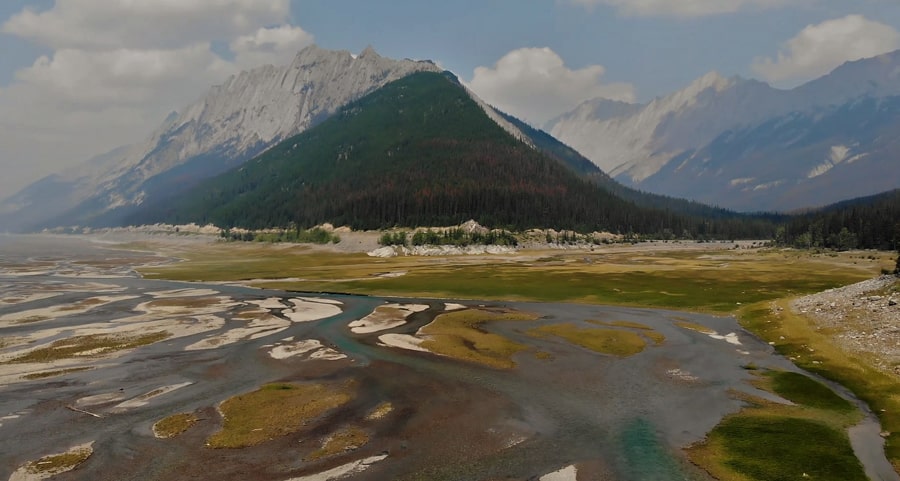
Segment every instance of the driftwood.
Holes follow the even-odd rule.
[[[70,410],[76,412],[89,415],[94,417],[97,418],[103,418],[103,416],[98,414],[93,413],[83,410],[74,407],[70,405],[66,405],[65,407]]]

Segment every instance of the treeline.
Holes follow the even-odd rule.
[[[777,245],[805,248],[822,248],[844,250],[860,248],[867,249],[894,250],[900,249],[900,189],[870,197],[839,203],[817,212],[791,217],[778,227],[775,233],[774,240]]]
[[[234,230],[226,228],[221,231],[220,236],[225,239],[231,241],[258,242],[281,243],[301,243],[324,244],[332,243],[336,244],[341,241],[340,237],[333,233],[320,228],[304,229],[295,228],[279,230],[251,231],[245,230]]]
[[[460,228],[437,231],[431,229],[419,230],[413,233],[411,237],[404,231],[384,233],[379,240],[380,244],[386,246],[404,246],[449,245],[463,247],[474,245],[486,245],[515,246],[519,243],[514,235],[508,231],[468,232]]]

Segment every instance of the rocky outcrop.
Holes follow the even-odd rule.
[[[792,308],[799,313],[812,318],[819,329],[834,333],[834,339],[839,346],[852,353],[864,355],[867,359],[873,359],[876,366],[885,372],[900,374],[900,314],[900,277],[886,275],[844,287],[830,290],[800,298],[793,302]]]

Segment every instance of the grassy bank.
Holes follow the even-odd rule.
[[[56,341],[46,347],[39,348],[5,362],[6,363],[49,363],[57,360],[68,359],[90,356],[99,356],[113,352],[140,347],[164,340],[172,335],[164,331],[134,336],[118,335],[89,335],[73,337]]]
[[[156,437],[164,439],[175,437],[183,433],[195,425],[200,420],[194,413],[179,413],[167,417],[159,421],[153,425],[152,429]]]
[[[745,395],[738,395],[749,405],[739,413],[726,417],[709,435],[703,444],[692,447],[689,451],[692,460],[706,469],[718,479],[726,481],[809,479],[832,481],[866,481],[867,477],[850,444],[846,430],[861,419],[861,415],[852,404],[837,395],[824,385],[802,374],[778,371],[758,373],[757,386],[780,396],[795,404],[789,405],[776,403]]]
[[[223,418],[223,428],[208,439],[207,446],[214,448],[238,448],[257,445],[274,438],[297,432],[327,412],[346,403],[352,398],[353,390],[351,386],[341,385],[277,383],[266,385],[255,391],[230,398],[221,404],[220,408]]]
[[[789,307],[789,299],[773,302],[761,303],[743,308],[739,314],[739,318],[744,326],[775,346],[779,353],[791,359],[797,366],[836,382],[851,390],[857,397],[867,403],[880,420],[883,431],[890,433],[886,439],[885,453],[895,468],[900,471],[900,385],[896,378],[876,369],[865,359],[850,355],[833,344],[830,334],[820,331],[805,317],[792,313]]]
[[[598,353],[621,357],[628,357],[642,352],[647,345],[647,341],[638,333],[622,329],[579,328],[573,324],[566,324],[557,324],[544,326],[530,330],[526,333],[531,336],[541,338],[551,336],[561,338],[573,344]]]
[[[481,327],[484,323],[504,321],[535,320],[536,316],[526,313],[511,311],[500,312],[481,310],[467,310],[439,315],[429,324],[421,329],[421,334],[428,338],[420,346],[434,353],[461,360],[480,364],[499,369],[511,369],[516,366],[511,357],[529,347],[510,340],[502,336],[484,331]]]

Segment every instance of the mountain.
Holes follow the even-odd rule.
[[[187,190],[200,181],[239,165],[285,139],[301,132],[329,117],[342,106],[390,82],[417,71],[441,71],[432,62],[384,59],[369,47],[357,57],[345,51],[330,51],[312,46],[299,52],[291,64],[286,66],[265,66],[233,76],[223,84],[212,88],[205,97],[178,114],[173,114],[143,143],[119,154],[100,175],[90,170],[75,174],[77,182],[61,181],[51,175],[0,204],[4,225],[26,229],[59,224],[116,224],[139,206],[161,201],[171,195]],[[42,195],[48,188],[56,192],[50,198]]]
[[[899,153],[893,140],[900,124],[894,108],[900,92],[900,51],[847,63],[827,75],[791,90],[779,90],[761,82],[711,73],[695,81],[685,89],[642,105],[623,105],[618,102],[593,100],[554,120],[549,128],[553,135],[578,150],[615,179],[639,189],[745,211],[786,211],[834,202],[900,186],[900,169],[889,169]]]
[[[608,230],[616,232],[661,233],[733,237],[753,237],[772,233],[772,223],[739,222],[733,219],[709,220],[641,206],[616,196],[588,174],[603,176],[593,165],[545,133],[523,128],[519,121],[486,108],[449,73],[418,72],[402,78],[340,109],[336,114],[315,127],[281,143],[242,166],[196,185],[193,189],[169,201],[144,208],[129,218],[130,223],[212,223],[224,227],[261,228],[294,226],[307,227],[326,222],[363,229],[399,226],[452,225],[471,219],[493,226],[520,229],[549,226],[583,231]]]
[[[0,223],[6,231],[20,229],[35,225],[44,219],[53,218],[66,209],[81,202],[94,185],[94,180],[115,167],[134,146],[124,146],[97,156],[65,171],[47,176],[28,186],[14,195],[0,202]]]

